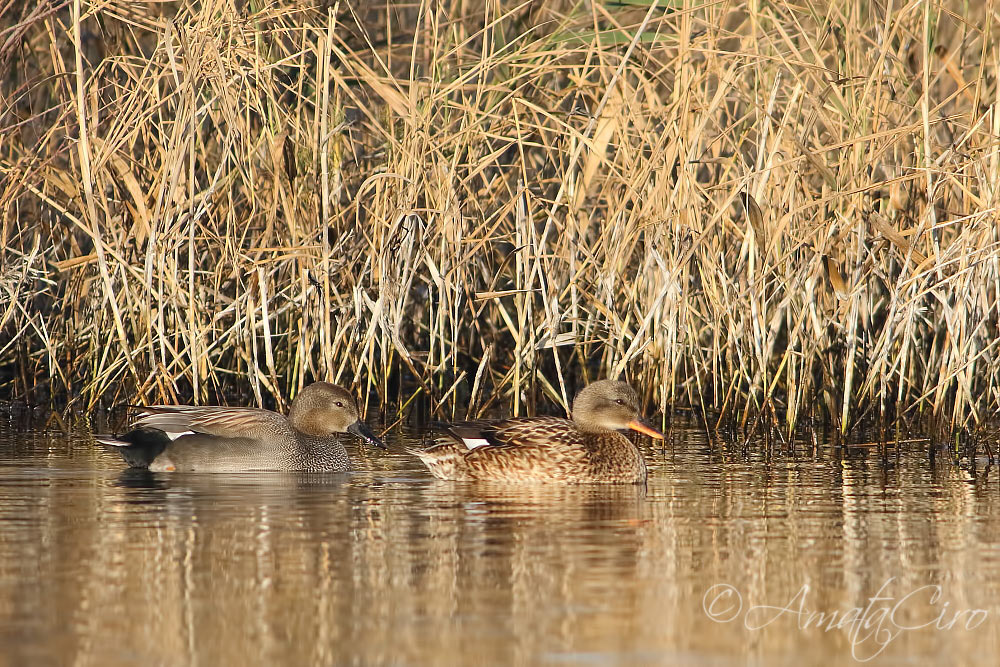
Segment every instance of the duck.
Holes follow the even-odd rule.
[[[155,405],[141,408],[129,431],[119,436],[98,435],[94,438],[99,444],[116,448],[126,463],[133,468],[144,468],[154,472],[232,472],[265,471],[341,472],[351,470],[351,462],[338,434],[351,433],[370,445],[382,449],[387,447],[359,417],[357,405],[352,395],[344,388],[327,382],[319,381],[304,387],[292,402],[287,416],[265,409],[246,407]]]
[[[664,435],[639,417],[639,396],[628,383],[611,380],[601,380],[588,385],[574,399],[570,419],[551,417],[512,418],[499,421],[480,421],[438,425],[443,433],[435,445],[423,450],[408,449],[425,464],[433,476],[443,480],[466,481],[577,483],[643,484],[646,480],[647,470],[643,456],[636,446],[622,431],[633,430],[659,440],[663,440]]]

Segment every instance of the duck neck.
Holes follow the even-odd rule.
[[[591,418],[586,413],[578,414],[579,411],[574,411],[573,416],[574,423],[581,432],[593,434],[606,434],[616,432],[614,429],[607,428]]]

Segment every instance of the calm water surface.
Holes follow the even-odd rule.
[[[509,487],[435,481],[401,448],[420,434],[390,432],[388,456],[351,446],[360,470],[350,474],[149,475],[124,472],[117,456],[91,445],[88,437],[24,431],[0,422],[0,665],[547,664],[841,665],[875,656],[870,664],[996,665],[1000,649],[1000,489],[995,469],[969,473],[942,457],[932,464],[918,448],[888,468],[861,453],[842,461],[829,454],[746,458],[711,448],[697,429],[680,429],[665,449],[646,450],[651,471],[648,487]]]

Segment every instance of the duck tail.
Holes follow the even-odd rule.
[[[435,459],[435,457],[426,450],[414,448],[406,447],[403,449],[408,453],[420,459],[426,465],[430,466]]]
[[[170,437],[165,433],[157,429],[139,428],[119,436],[101,434],[93,437],[98,444],[116,448],[123,459],[131,468],[147,468],[159,454],[163,452],[171,441]]]
[[[419,458],[433,475],[440,479],[458,481],[471,479],[468,474],[464,456],[467,450],[460,445],[450,442],[446,444],[437,445],[424,450],[406,448],[407,452]]]
[[[93,436],[97,443],[101,445],[113,447],[128,447],[132,445],[132,443],[120,439],[116,436],[107,434],[97,434]]]

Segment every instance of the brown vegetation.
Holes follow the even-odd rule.
[[[1000,407],[997,337],[1000,273],[995,217],[1000,175],[998,50],[994,3],[762,3],[630,0],[615,2],[499,2],[488,0],[400,3],[205,0],[168,2],[0,1],[0,341],[1,395],[30,400],[201,400],[238,389],[282,401],[314,377],[354,384],[402,407],[422,393],[432,409],[474,413],[495,404],[530,413],[543,394],[564,405],[582,380],[622,374],[665,411],[681,404],[717,410],[746,425],[768,420],[788,431],[807,414],[829,419],[846,429],[872,416],[936,416],[958,427],[982,423]]]

